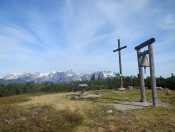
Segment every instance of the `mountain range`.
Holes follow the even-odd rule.
[[[34,81],[38,83],[45,82],[61,83],[66,82],[64,83],[69,83],[73,81],[79,81],[90,80],[93,74],[97,79],[99,77],[103,79],[108,78],[106,77],[114,78],[112,77],[117,77],[117,73],[110,71],[99,71],[89,74],[82,74],[74,73],[73,70],[68,70],[66,71],[61,71],[55,72],[55,71],[48,73],[42,73],[38,72],[34,73],[10,73],[5,76],[4,77],[0,79],[0,82],[10,83],[13,82],[19,82],[23,83],[31,81]]]

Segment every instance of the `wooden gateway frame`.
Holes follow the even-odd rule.
[[[140,65],[140,57],[145,56],[143,55],[149,54],[150,70],[151,83],[152,95],[153,106],[157,106],[157,94],[156,85],[155,70],[154,63],[153,48],[153,43],[156,41],[154,40],[156,39],[152,38],[148,40],[135,47],[135,50],[137,50],[138,67],[139,71],[139,80],[140,84],[141,96],[141,102],[146,102],[145,88],[144,84],[143,69]],[[142,52],[139,50],[145,47],[148,46],[148,50],[147,50],[143,52]]]

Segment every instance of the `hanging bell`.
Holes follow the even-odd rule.
[[[145,55],[140,58],[140,62],[139,66],[142,67],[144,67],[144,72],[146,75],[146,67],[149,67],[150,66],[148,62],[148,59],[146,55]]]
[[[150,66],[148,60],[147,56],[145,55],[141,57],[139,66],[142,67],[149,67]]]

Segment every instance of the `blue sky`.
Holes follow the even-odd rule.
[[[118,54],[111,52],[117,48],[117,39],[120,38],[121,46],[128,45],[127,49],[122,50],[122,57],[123,75],[137,75],[138,71],[136,52],[134,49],[137,45],[145,41],[150,38],[154,37],[156,41],[153,45],[154,47],[154,53],[156,76],[170,76],[171,73],[175,73],[175,1],[173,0],[102,0],[0,0],[0,76],[4,76],[8,73],[15,72],[39,72],[62,71],[72,69],[76,72],[81,73],[90,73],[103,70],[117,72],[119,71],[118,60]],[[147,70],[146,76],[149,75],[149,70]]]

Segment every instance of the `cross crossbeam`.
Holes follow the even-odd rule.
[[[125,48],[127,48],[127,46],[124,46],[115,50],[112,51],[115,52],[121,50]]]

